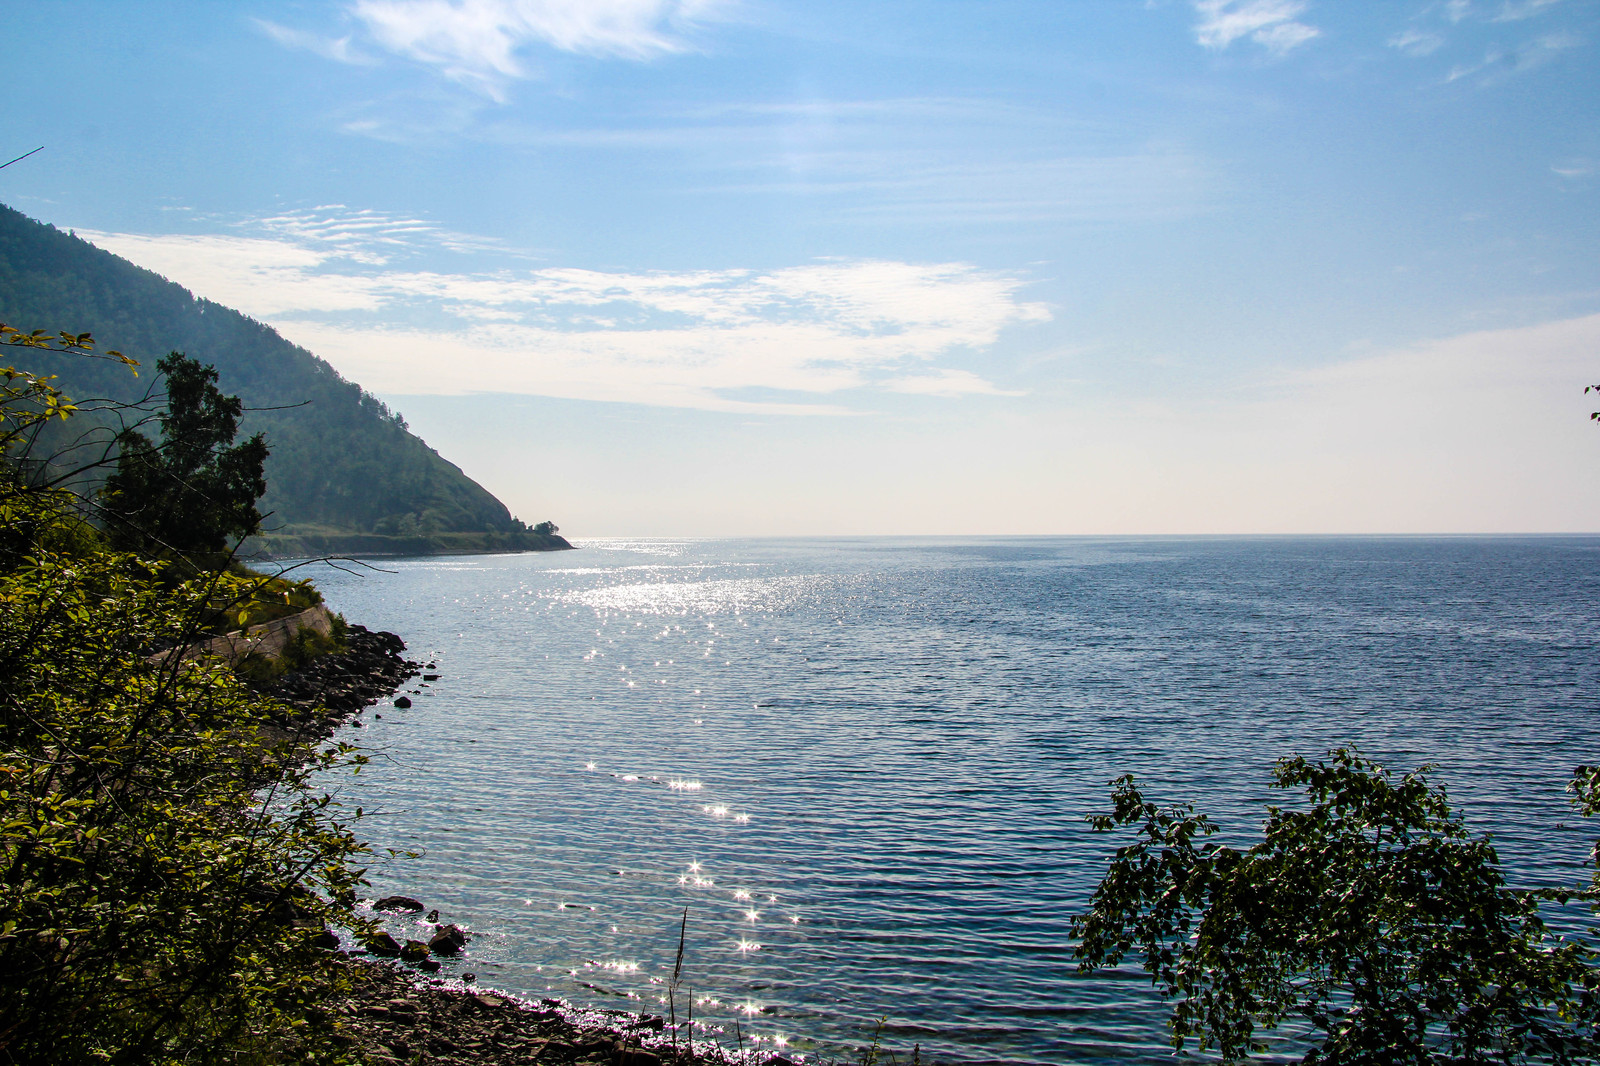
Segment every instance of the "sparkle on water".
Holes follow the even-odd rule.
[[[444,971],[475,970],[480,985],[592,1007],[662,1010],[687,907],[682,987],[708,1025],[740,1023],[765,1046],[832,1052],[869,1043],[880,1016],[887,1047],[922,1045],[925,1060],[973,1063],[1168,1062],[1161,1005],[1136,969],[1088,979],[1076,975],[1066,928],[1103,870],[1114,842],[1087,832],[1082,816],[1104,806],[1110,778],[1134,771],[1156,799],[1193,800],[1243,842],[1259,822],[1273,759],[1350,742],[1397,769],[1432,760],[1473,826],[1492,831],[1517,884],[1578,883],[1590,839],[1562,795],[1571,767],[1600,756],[1596,700],[1600,538],[1054,540],[606,541],[573,553],[395,561],[365,577],[329,568],[316,575],[331,605],[352,621],[397,632],[444,676],[413,701],[350,736],[378,758],[340,790],[375,846],[423,853],[373,866],[374,892],[416,895],[474,932],[467,957]]]

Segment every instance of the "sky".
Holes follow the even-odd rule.
[[[1600,377],[1600,6],[1598,0],[853,0],[315,0],[124,3],[0,0],[0,18],[30,71],[0,87],[0,157],[45,150],[0,171],[0,200],[270,324],[400,410],[417,433],[530,522],[552,519],[571,536],[1600,532],[1600,401],[1582,391]]]

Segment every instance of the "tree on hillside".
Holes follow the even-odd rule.
[[[175,349],[216,367],[226,391],[244,400],[241,436],[264,430],[272,447],[265,468],[269,486],[258,507],[291,535],[297,530],[346,536],[373,532],[386,517],[412,515],[444,532],[524,532],[500,501],[406,429],[404,419],[325,362],[263,324],[0,204],[0,322],[72,322],[153,367],[159,357]],[[113,362],[39,351],[30,354],[28,369],[42,376],[58,375],[55,385],[72,397],[98,397],[123,403],[140,403],[145,385]],[[75,434],[95,425],[99,446],[119,419],[86,411],[69,424]],[[59,421],[47,445],[55,449],[63,435]]]
[[[101,509],[114,544],[144,552],[215,552],[225,550],[228,541],[258,532],[263,517],[255,505],[266,489],[263,467],[269,450],[261,433],[234,445],[243,404],[237,396],[224,396],[217,387],[217,370],[174,351],[156,364],[167,381],[167,408],[160,418],[162,442],[158,445],[136,430],[126,430],[117,437],[120,450],[116,470],[107,481]]]
[[[1507,886],[1489,840],[1471,835],[1424,768],[1398,779],[1350,749],[1338,749],[1323,763],[1295,757],[1277,763],[1275,788],[1306,790],[1308,809],[1269,808],[1262,842],[1244,852],[1204,841],[1216,827],[1191,807],[1160,807],[1147,801],[1129,776],[1114,782],[1113,812],[1089,819],[1097,831],[1131,830],[1137,839],[1118,850],[1086,913],[1075,919],[1076,954],[1084,971],[1116,966],[1131,952],[1139,955],[1159,992],[1175,1002],[1169,1022],[1175,1048],[1191,1037],[1229,1063],[1266,1049],[1259,1032],[1286,1023],[1285,1042],[1310,1039],[1302,1062],[1321,1064],[1592,1062],[1600,1048],[1600,977],[1593,949],[1550,934],[1538,910],[1541,900],[1595,899],[1592,890],[1516,891]],[[1600,808],[1600,770],[1585,767],[1572,783],[1584,814]]]

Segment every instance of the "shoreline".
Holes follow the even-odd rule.
[[[348,1046],[359,1049],[369,1062],[383,1066],[409,1062],[445,1066],[520,1066],[535,1061],[553,1066],[664,1066],[798,1066],[802,1060],[746,1045],[723,1029],[696,1025],[692,1048],[661,1015],[579,1007],[562,1000],[533,998],[475,986],[460,979],[430,978],[377,958],[347,954],[344,963],[353,979],[352,992],[331,1006],[344,1022],[339,1028]]]
[[[796,1066],[803,1060],[745,1044],[743,1035],[696,1023],[692,1047],[676,1043],[683,1038],[663,1016],[640,1012],[579,1007],[563,1000],[541,999],[475,986],[473,975],[441,979],[370,950],[335,946],[338,937],[329,930],[329,946],[352,979],[352,990],[330,1004],[342,1042],[378,1066],[412,1063],[448,1066],[520,1066],[529,1062],[618,1066],[678,1066]],[[404,658],[405,643],[398,635],[350,624],[347,650],[319,656],[301,669],[258,688],[287,708],[268,728],[304,744],[327,740],[342,725],[360,726],[360,713],[398,692],[409,681],[435,666]]]
[[[241,557],[262,560],[356,557],[388,558],[416,556],[474,555],[577,550],[560,534],[539,535],[528,532],[493,532],[402,535],[355,533],[284,532],[260,534],[245,541],[240,550]]]
[[[407,648],[402,638],[393,633],[371,630],[356,624],[347,624],[347,649],[318,656],[301,668],[269,682],[247,683],[256,691],[277,701],[284,708],[278,718],[264,725],[282,738],[308,744],[328,739],[342,724],[358,725],[360,712],[395,694],[407,682],[432,666],[404,658],[401,653]]]

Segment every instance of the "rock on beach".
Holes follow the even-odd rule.
[[[427,944],[433,954],[455,956],[463,950],[469,938],[466,932],[454,924],[446,924],[438,928]]]
[[[421,913],[425,908],[421,902],[413,898],[401,895],[392,895],[378,900],[374,905],[374,909],[378,911],[415,913]]]

